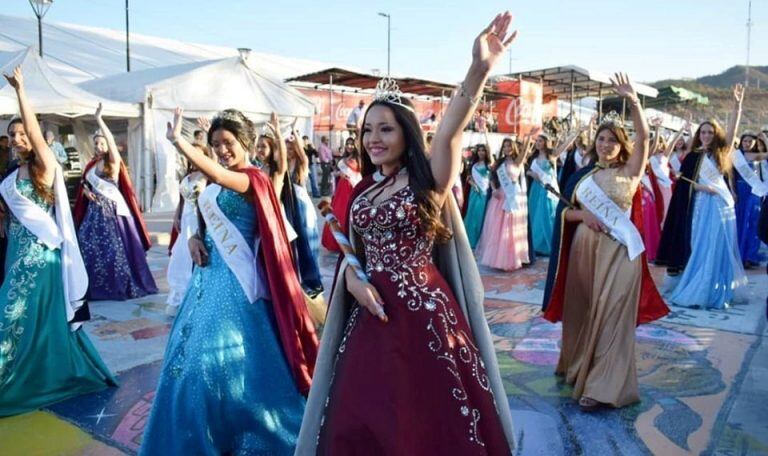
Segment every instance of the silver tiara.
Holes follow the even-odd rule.
[[[398,105],[410,111],[415,113],[414,109],[403,102],[403,95],[396,80],[389,77],[384,77],[376,85],[374,96],[374,101],[384,102]]]
[[[624,122],[622,118],[617,111],[611,111],[603,116],[601,123],[611,123],[618,127],[624,128]]]

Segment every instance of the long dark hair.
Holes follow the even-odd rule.
[[[483,160],[488,168],[493,162],[493,157],[487,145],[483,143],[478,143],[472,150],[472,164],[474,165],[480,161],[479,150],[481,148],[485,150],[485,159]]]
[[[360,149],[357,144],[354,138],[349,137],[345,140],[344,153],[343,158],[346,160],[353,160],[356,165],[359,171],[361,167],[361,154]],[[347,151],[347,144],[351,141],[353,147],[351,151]]]
[[[414,194],[419,217],[423,230],[429,234],[434,234],[437,242],[446,242],[452,235],[451,231],[442,223],[440,216],[441,207],[438,205],[435,190],[436,184],[427,155],[424,135],[412,104],[409,100],[403,98],[402,103],[410,108],[385,101],[374,101],[367,107],[363,121],[364,126],[368,114],[374,106],[384,106],[391,110],[397,123],[402,129],[405,142],[405,150],[401,157],[401,165],[408,170],[409,184]],[[359,147],[362,152],[362,176],[373,174],[376,170],[376,166],[372,163],[364,145],[363,138],[366,133],[364,129],[360,139]]]
[[[43,179],[44,167],[35,150],[31,148],[27,151],[17,151],[20,162],[28,164],[28,170],[32,184],[37,194],[50,204],[55,201],[53,190],[46,185]],[[14,118],[9,124],[7,128],[7,133],[11,135],[11,127],[16,124],[21,124],[26,135],[26,128],[21,118]]]
[[[208,133],[208,143],[211,148],[212,144],[213,133],[222,129],[227,131],[234,135],[246,152],[246,162],[248,159],[248,155],[252,150],[256,138],[255,131],[255,127],[252,121],[245,116],[241,111],[233,109],[226,109],[218,114],[211,123]]]

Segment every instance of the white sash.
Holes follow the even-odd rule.
[[[349,180],[353,187],[354,187],[359,183],[362,178],[361,174],[351,169],[347,164],[345,160],[340,160],[337,165],[339,170],[341,174]]]
[[[645,250],[643,240],[639,232],[629,217],[629,211],[624,211],[610,199],[590,175],[577,186],[576,195],[579,202],[599,219],[602,224],[609,228],[611,236],[627,248],[629,259],[633,260]]]
[[[181,304],[189,284],[194,266],[188,246],[188,241],[198,230],[198,219],[195,211],[198,197],[205,185],[206,179],[202,173],[196,172],[187,175],[180,184],[180,191],[185,201],[180,219],[180,228],[177,240],[172,249],[167,271],[167,278],[169,286],[169,292],[167,303],[172,306],[177,306]]]
[[[764,160],[760,162],[761,176],[762,183],[763,182],[768,183],[768,160]]]
[[[559,187],[557,181],[552,174],[544,171],[539,164],[539,159],[534,159],[530,168],[530,171],[535,175],[537,180],[544,186],[548,185],[552,188],[559,193]],[[547,196],[552,200],[557,202],[558,198],[556,195],[549,191],[547,191]]]
[[[762,197],[768,194],[768,183],[762,181],[756,172],[752,169],[741,151],[737,149],[734,149],[731,156],[733,161],[733,166],[741,177],[750,185],[752,193],[758,197]]]
[[[255,254],[258,250],[259,237],[256,238],[255,247],[253,251],[235,225],[227,218],[218,205],[216,199],[222,189],[217,183],[208,186],[198,199],[198,206],[206,223],[206,232],[213,240],[220,255],[237,279],[249,301],[253,303],[258,299],[265,296],[264,289],[265,280]]]
[[[677,173],[679,173],[681,166],[681,162],[677,153],[673,153],[669,161],[669,163],[673,170]]]
[[[488,190],[490,185],[490,181],[489,176],[483,176],[480,171],[479,166],[488,167],[483,163],[477,163],[473,165],[471,172],[473,179],[480,192],[485,194]]]
[[[577,148],[574,152],[574,160],[576,171],[586,166],[588,160],[588,156],[585,151]]]
[[[86,179],[94,190],[103,196],[115,202],[117,215],[125,217],[130,217],[131,213],[125,200],[119,190],[116,184],[100,178],[96,173],[96,166],[93,166],[86,175]]]
[[[723,199],[728,207],[734,207],[734,199],[722,175],[712,160],[707,156],[705,156],[700,166],[698,180],[700,184],[713,187],[718,195]]]
[[[88,275],[80,251],[69,205],[65,183],[60,167],[56,167],[53,187],[55,203],[53,211],[47,212],[20,193],[16,187],[18,169],[11,173],[0,185],[0,191],[9,209],[24,227],[28,230],[50,249],[61,248],[61,270],[65,300],[67,321],[71,321],[75,315],[75,311],[83,305],[82,300],[88,288]],[[82,322],[69,324],[73,331],[81,326]]]
[[[653,192],[653,190],[652,183],[648,174],[647,173],[643,173],[641,180],[642,185],[649,190],[650,193],[655,196]]]
[[[670,176],[669,159],[662,154],[658,154],[653,156],[649,159],[652,171],[657,178],[659,185],[662,185],[666,187],[670,187],[672,183]]]
[[[520,209],[517,201],[518,185],[512,178],[509,173],[508,168],[511,164],[506,162],[497,168],[497,173],[500,185],[505,195],[504,207],[504,211],[509,213]]]

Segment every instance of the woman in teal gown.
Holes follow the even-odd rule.
[[[226,111],[213,120],[208,140],[224,168],[201,153],[180,137],[181,113],[178,109],[174,127],[169,126],[169,139],[213,182],[220,182],[219,194],[210,193],[215,187],[208,187],[197,201],[206,221],[210,216],[208,198],[215,199],[215,204],[229,223],[224,229],[237,231],[244,241],[236,246],[248,248],[263,266],[255,268],[258,292],[246,293],[239,274],[233,271],[231,251],[219,251],[220,224],[209,224],[202,241],[197,236],[190,239],[190,253],[196,264],[189,286],[171,331],[149,422],[144,434],[141,455],[224,454],[293,454],[304,410],[308,383],[299,381],[289,362],[290,356],[285,344],[281,347],[282,324],[286,308],[299,302],[314,340],[314,347],[304,347],[308,359],[317,346],[293,265],[276,265],[266,252],[276,237],[286,258],[291,257],[285,233],[267,233],[260,208],[270,208],[274,215],[280,210],[268,177],[260,171],[245,165],[246,150],[250,149],[253,125],[238,111]],[[287,277],[296,293],[288,297],[284,289],[274,287],[276,276]],[[266,186],[258,190],[249,178],[251,172],[259,174]],[[261,198],[272,199],[274,207],[258,203]],[[308,360],[305,371],[311,373],[314,367],[314,359]],[[277,170],[285,174],[286,163]],[[228,231],[227,239],[236,237]]]
[[[464,223],[471,248],[474,250],[480,238],[484,222],[486,209],[490,194],[490,166],[492,163],[491,157],[485,144],[478,144],[473,152],[472,169],[469,179],[471,184],[470,188],[468,205],[466,213],[464,217]]]
[[[65,291],[62,267],[62,247],[51,248],[34,234],[14,212],[14,207],[4,207],[2,226],[8,239],[5,266],[5,279],[0,287],[0,416],[9,416],[31,411],[82,394],[99,391],[117,384],[84,332],[74,320],[83,319],[83,313],[69,314],[71,297],[77,293],[77,287]],[[57,211],[66,211],[66,214],[52,214],[54,219],[72,222],[65,193],[56,195],[57,188],[51,185],[63,178],[51,150],[47,146],[40,131],[40,127],[26,99],[21,71],[17,68],[13,76],[5,76],[17,92],[22,119],[12,121],[7,130],[22,165],[5,179],[14,179],[4,183],[6,190],[15,188],[21,196],[48,213],[55,206]],[[82,283],[80,299],[87,288],[87,275],[74,279]],[[72,244],[77,251],[74,227],[70,226]],[[62,198],[65,204],[56,205],[56,198]],[[57,221],[60,232],[67,229]],[[79,250],[72,255],[79,257]]]
[[[532,160],[532,167],[535,162],[544,174],[540,176],[529,170],[528,175],[533,177],[528,198],[529,206],[530,225],[532,232],[534,250],[537,254],[549,256],[552,248],[552,241],[555,213],[558,201],[556,197],[551,196],[542,183],[540,177],[545,177],[555,188],[557,184],[557,176],[555,160],[559,153],[557,150],[553,153],[547,142],[547,137],[539,136],[536,141],[537,152]]]

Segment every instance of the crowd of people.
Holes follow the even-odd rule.
[[[662,318],[670,311],[650,276],[649,262],[667,266],[667,303],[721,309],[736,301],[745,282],[744,268],[762,263],[759,238],[766,235],[767,135],[744,133],[734,149],[744,91],[737,85],[727,132],[714,121],[702,122],[690,137],[691,126],[666,139],[655,119],[649,124],[631,80],[620,72],[612,78],[613,88],[631,110],[633,135],[620,119],[609,116],[558,134],[536,130],[524,137],[504,139],[498,152],[484,142],[473,147],[470,161],[463,159],[462,134],[469,122],[488,132],[477,106],[490,71],[515,38],[509,13],[499,14],[474,40],[471,64],[429,141],[413,106],[390,78],[381,79],[372,102],[349,115],[350,136],[336,155],[324,136],[317,148],[292,125],[273,114],[261,130],[240,111],[228,108],[212,119],[200,119],[191,141],[182,135],[183,109],[178,107],[166,133],[183,163],[179,204],[174,218],[168,270],[168,312],[175,316],[140,454],[509,454],[516,449],[511,416],[483,306],[484,294],[477,264],[510,272],[550,257],[542,311],[546,320],[563,323],[561,353],[555,372],[573,387],[572,396],[583,411],[625,406],[640,400],[634,354],[636,325]],[[84,300],[126,300],[158,292],[144,254],[151,243],[124,164],[99,108],[96,112],[95,156],[85,168],[72,214],[53,138],[44,136],[25,93],[22,71],[5,76],[16,91],[21,114],[7,129],[18,161],[9,164],[1,184],[4,275],[0,294],[0,416],[14,415],[118,384],[81,328],[90,316]],[[340,254],[331,291],[323,289],[319,268],[320,246]],[[321,236],[313,198],[328,196],[342,236],[326,224]]]

